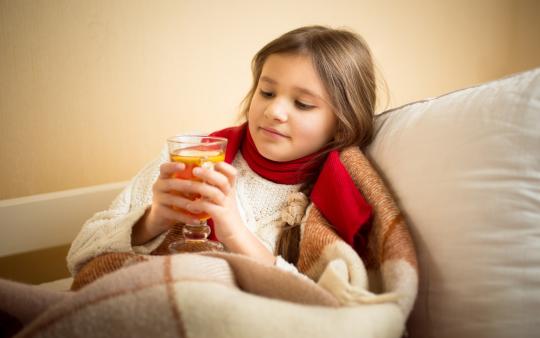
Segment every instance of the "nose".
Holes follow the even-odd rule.
[[[287,105],[283,102],[279,100],[275,100],[269,104],[266,108],[264,112],[264,116],[268,119],[270,119],[281,122],[286,122],[288,118],[287,107]]]

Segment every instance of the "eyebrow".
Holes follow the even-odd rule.
[[[294,86],[293,89],[305,94],[306,94],[324,101],[324,99],[319,95],[318,95],[311,91],[307,89],[302,87]],[[275,80],[269,77],[265,76],[261,76],[259,80],[259,81],[266,82],[272,84],[277,84],[279,83]]]

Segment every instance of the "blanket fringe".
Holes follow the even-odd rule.
[[[329,263],[319,279],[318,284],[335,296],[338,301],[343,305],[352,306],[363,304],[378,304],[392,302],[396,302],[400,299],[400,295],[394,292],[379,294],[375,294],[360,286],[350,284],[349,279],[349,271],[345,261],[341,259],[335,259]]]

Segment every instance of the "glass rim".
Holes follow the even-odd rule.
[[[194,134],[180,134],[178,135],[171,136],[166,139],[167,143],[168,142],[180,144],[180,143],[185,144],[194,144],[192,145],[201,144],[200,139],[210,140],[210,142],[204,142],[205,145],[217,145],[227,143],[228,139],[223,137],[210,136],[206,135]],[[199,139],[199,141],[190,141],[189,138],[195,139]],[[184,138],[187,140],[180,140]]]

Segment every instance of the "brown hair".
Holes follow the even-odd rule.
[[[356,34],[346,30],[329,28],[321,26],[308,26],[296,29],[286,33],[264,46],[253,58],[252,63],[253,84],[250,90],[242,102],[241,111],[246,118],[261,75],[263,66],[268,57],[273,54],[301,54],[309,56],[329,95],[332,109],[337,118],[337,126],[334,138],[328,145],[326,153],[331,150],[343,148],[354,145],[364,148],[370,143],[373,137],[373,119],[376,102],[376,79],[372,57],[369,48],[363,38]],[[279,236],[276,251],[291,263],[296,263],[299,253],[300,229],[298,225],[291,225],[285,224]],[[301,187],[301,191],[308,195],[314,182],[315,176]]]

